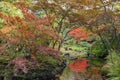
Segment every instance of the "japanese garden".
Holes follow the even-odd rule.
[[[120,30],[120,0],[0,0],[0,80],[120,80]]]

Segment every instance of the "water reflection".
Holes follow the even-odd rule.
[[[88,71],[78,72],[70,70],[69,67],[66,67],[63,73],[60,78],[60,80],[103,80],[101,74],[99,73],[97,73],[97,70],[99,69],[95,68],[90,68],[92,69]]]
[[[69,67],[66,67],[61,77],[60,76],[60,80],[75,80],[74,72],[69,69]]]

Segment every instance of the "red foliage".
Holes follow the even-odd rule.
[[[38,18],[34,13],[31,12],[33,11],[30,11],[26,8],[22,6],[20,6],[20,8],[24,14],[25,19],[29,21],[34,21],[36,26],[43,25],[44,25],[48,26],[52,24],[51,19],[54,17],[50,16],[50,15],[42,18]]]
[[[49,15],[45,17],[41,18],[38,18],[34,13],[29,11],[26,7],[20,6],[20,10],[21,9],[23,13],[25,18],[21,18],[17,16],[13,17],[4,15],[3,13],[0,13],[2,19],[3,17],[4,21],[4,25],[7,27],[2,29],[1,28],[0,32],[4,34],[10,34],[5,36],[8,38],[8,42],[18,44],[26,41],[29,42],[36,42],[35,39],[40,38],[43,40],[47,41],[48,40],[53,40],[53,39],[57,40],[59,39],[59,35],[52,29],[53,28],[47,27],[52,24],[51,19],[54,17],[49,16]]]
[[[29,65],[29,61],[27,60],[23,57],[17,57],[11,61],[8,65],[7,67],[8,67],[13,64],[14,66],[14,75],[16,76],[20,69],[21,70],[23,71],[21,72],[27,73],[28,72],[28,68],[27,68]]]
[[[89,33],[82,28],[75,28],[77,29],[73,29],[73,30],[69,32],[69,35],[73,36],[76,40],[77,41],[84,40],[88,40],[89,39],[88,34]]]
[[[21,18],[17,16],[14,17],[8,16],[0,12],[0,18],[4,19],[4,28],[0,29],[0,38],[2,38],[3,39],[5,43],[3,43],[11,46],[5,46],[6,52],[8,48],[9,49],[12,49],[10,53],[11,55],[14,52],[19,52],[19,51],[24,49],[27,54],[28,52],[31,60],[27,60],[25,57],[17,56],[12,60],[10,62],[8,66],[10,66],[14,65],[14,75],[16,75],[21,71],[23,73],[27,73],[28,71],[31,67],[34,68],[34,64],[35,65],[39,64],[38,65],[42,64],[37,62],[37,56],[39,55],[39,51],[44,55],[49,55],[53,57],[54,55],[57,59],[58,57],[58,51],[53,49],[49,47],[49,42],[52,40],[57,40],[59,39],[59,35],[51,28],[50,29],[51,21],[52,16],[47,16],[42,18],[38,18],[34,13],[29,11],[28,9],[24,7],[20,7],[20,8],[23,12],[24,16],[24,18]],[[14,47],[16,48],[13,48]]]
[[[29,60],[27,59],[23,56],[19,56],[10,61],[10,63],[6,66],[9,67],[14,65],[13,70],[14,68],[14,76],[16,76],[20,73],[23,72],[24,73],[28,73],[29,70],[33,68],[35,68],[36,64],[38,68],[39,67],[41,66],[41,62],[40,64],[38,61],[31,59]]]
[[[89,65],[88,62],[90,61],[84,58],[81,59],[76,61],[74,61],[74,62],[69,64],[70,69],[74,71],[82,71],[86,69]]]
[[[26,7],[22,6],[18,7],[21,9],[24,15],[25,19],[32,20],[38,20],[37,16],[36,16],[32,13],[30,13],[28,9]]]

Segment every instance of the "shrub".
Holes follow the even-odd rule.
[[[110,53],[107,57],[107,63],[109,66],[107,70],[108,70],[108,76],[109,76],[111,77],[107,79],[110,80],[120,80],[120,55],[114,51]]]
[[[107,50],[104,46],[104,44],[100,41],[98,41],[94,44],[93,45],[91,48],[91,51],[88,51],[95,54],[95,56],[99,57],[103,57],[103,59],[106,55],[107,53],[108,55]]]

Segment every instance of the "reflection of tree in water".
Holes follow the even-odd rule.
[[[85,58],[79,58],[81,59],[77,58],[74,62],[69,64],[70,69],[74,71],[80,71],[80,72],[85,70],[89,65],[88,62],[90,61]]]
[[[103,79],[102,78],[100,71],[100,68],[96,67],[90,68],[89,70],[85,70],[80,72],[76,71],[72,71],[67,67],[61,76],[60,79],[61,80],[105,80]]]
[[[91,67],[87,68],[88,66],[88,62],[87,64],[88,60],[87,59],[83,59],[79,61],[78,60],[72,63],[70,63],[69,68],[67,66],[63,73],[61,77],[60,76],[60,80],[103,80],[105,79],[102,79],[101,72],[101,71],[100,67]],[[81,62],[82,61],[84,62]]]

